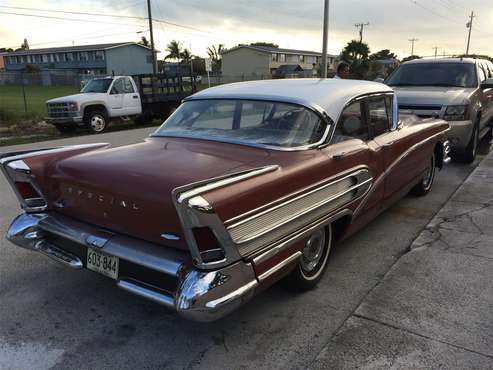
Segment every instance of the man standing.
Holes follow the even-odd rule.
[[[340,62],[337,68],[336,76],[335,74],[334,79],[348,79],[349,77],[350,69],[349,65],[345,62]]]

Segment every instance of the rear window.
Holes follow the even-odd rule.
[[[474,64],[462,63],[419,63],[415,64],[404,64],[395,71],[386,82],[390,86],[437,86],[454,87],[473,88],[478,86],[478,83]]]
[[[156,132],[153,136],[169,136],[213,140],[286,148],[295,148],[317,143],[323,139],[327,126],[316,113],[302,106],[279,102],[240,100],[193,100],[184,103]]]

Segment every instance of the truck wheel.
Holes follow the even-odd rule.
[[[76,125],[56,124],[55,127],[61,134],[65,134],[75,132],[76,128]]]
[[[430,192],[432,188],[434,182],[436,170],[436,161],[435,154],[433,154],[430,161],[425,173],[421,181],[412,189],[412,193],[417,196],[424,196]]]
[[[332,225],[327,226],[329,227],[321,228],[313,232],[306,243],[297,267],[291,274],[286,277],[285,284],[288,288],[300,291],[306,291],[314,288],[322,278],[327,266],[333,240],[332,229]]]
[[[100,110],[95,110],[88,112],[84,119],[85,123],[87,124],[89,129],[94,133],[98,134],[104,132],[107,128],[108,123],[108,119],[106,113]]]
[[[463,159],[465,163],[473,163],[476,158],[478,148],[479,144],[479,122],[477,122],[474,127],[470,141],[465,150]]]

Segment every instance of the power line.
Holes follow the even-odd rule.
[[[121,26],[144,27],[144,26],[136,24],[130,24],[113,22],[103,21],[99,21],[86,19],[82,19],[68,18],[52,16],[44,15],[38,15],[21,13],[11,12],[0,11],[0,14],[13,15],[17,16],[32,17],[38,18],[53,19],[65,21],[70,21],[90,23],[101,23],[117,25]]]
[[[147,21],[149,19],[146,17],[115,14],[102,13],[82,12],[71,11],[53,10],[44,9],[36,8],[20,7],[16,7],[6,6],[0,5],[1,8],[34,11],[48,12],[55,13],[89,16],[119,18],[139,20],[143,21]],[[159,19],[153,18],[153,21],[159,22],[177,27],[195,31],[209,34],[213,34],[211,32],[194,27],[168,21],[163,19]],[[40,16],[41,17],[47,17],[45,16]]]

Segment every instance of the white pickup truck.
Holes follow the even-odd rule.
[[[100,133],[106,130],[110,121],[123,120],[133,117],[137,123],[146,122],[158,117],[163,118],[167,117],[173,109],[177,107],[186,96],[193,94],[196,90],[195,76],[143,75],[136,76],[115,76],[91,79],[84,87],[79,94],[52,99],[46,102],[48,115],[46,121],[53,124],[61,133],[73,131],[79,127],[88,128],[95,133]]]

